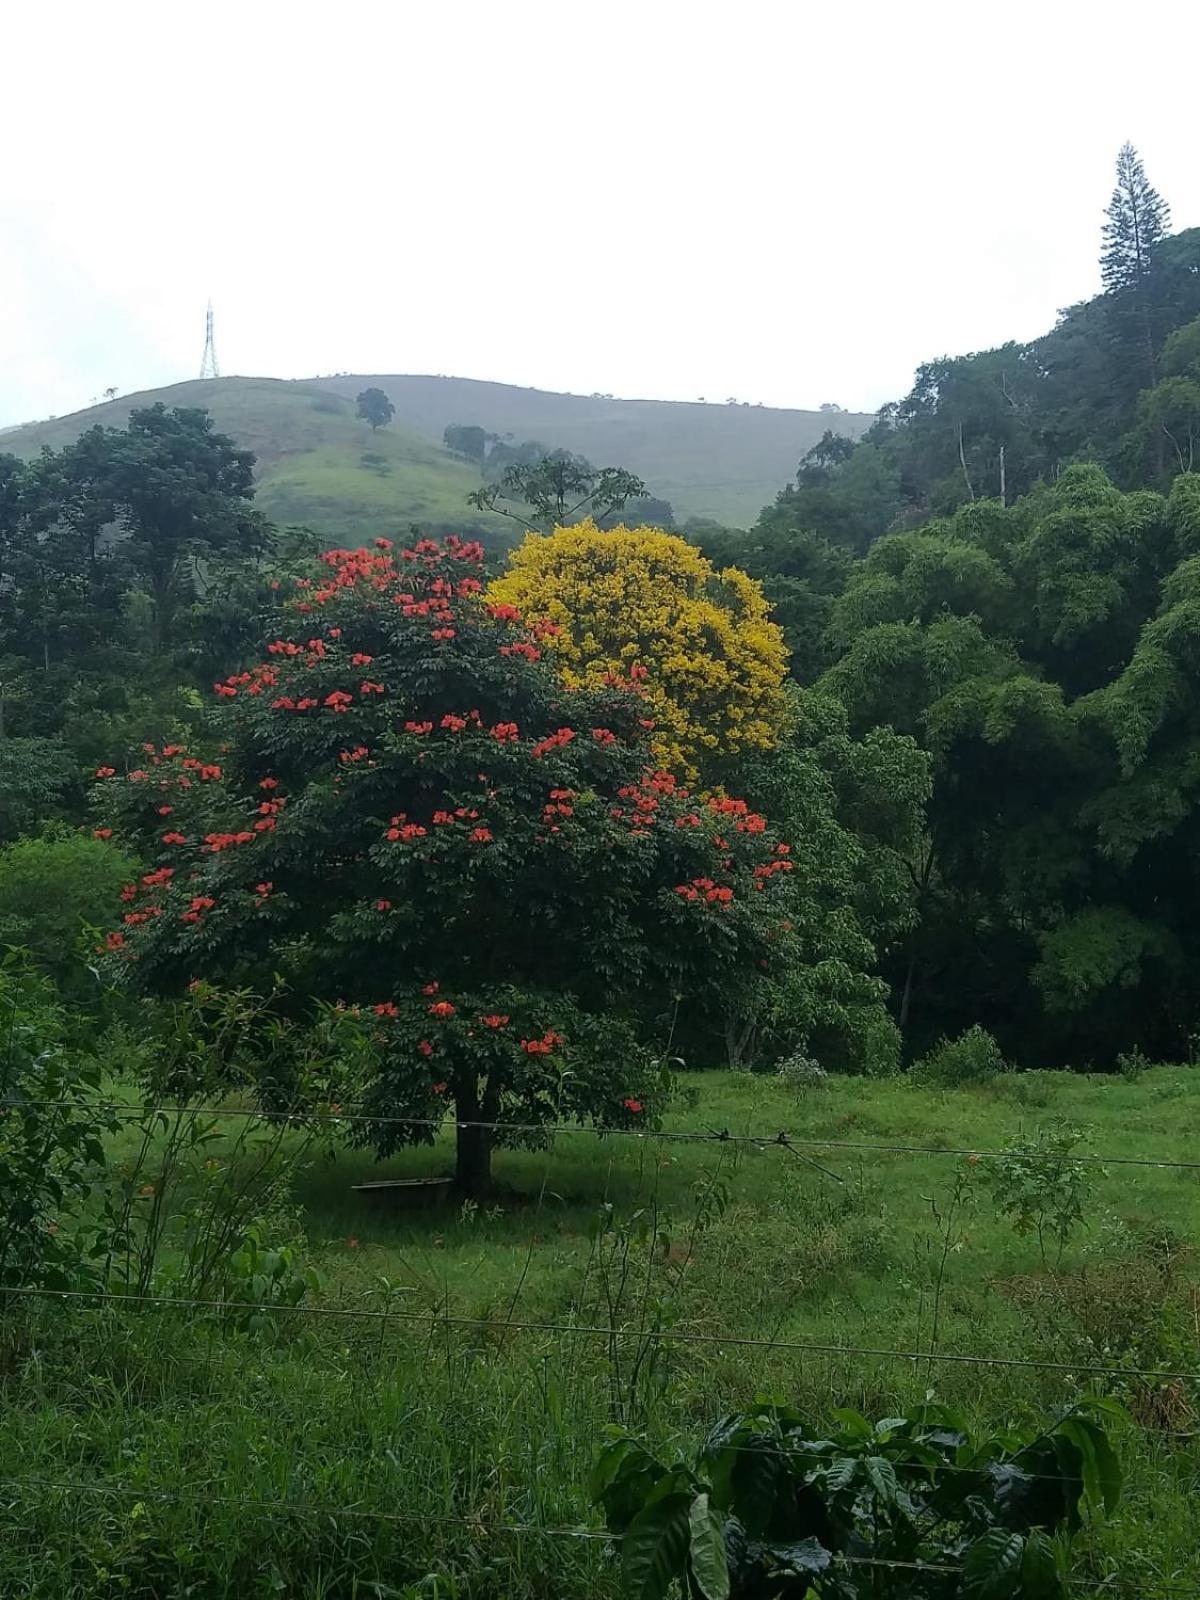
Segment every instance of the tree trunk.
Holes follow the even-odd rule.
[[[463,1196],[482,1204],[490,1198],[491,1186],[491,1129],[470,1123],[460,1124],[457,1129],[455,1184]]]

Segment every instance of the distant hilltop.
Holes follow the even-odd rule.
[[[95,423],[122,427],[132,409],[161,401],[170,406],[205,406],[221,429],[258,456],[259,503],[269,516],[283,524],[305,524],[332,538],[357,539],[384,528],[418,523],[432,528],[486,531],[498,521],[469,508],[466,496],[480,484],[478,468],[443,447],[443,432],[451,423],[478,427],[515,443],[531,440],[584,455],[595,464],[624,466],[645,480],[648,493],[671,502],[678,520],[702,516],[732,527],[748,527],[794,473],[800,458],[828,427],[857,438],[873,419],[860,413],[790,410],[745,404],[639,400],[564,394],[470,379],[389,374],[346,374],[303,381],[234,377],[187,382],[126,396],[64,417],[5,430],[2,449],[21,455],[63,446]],[[385,390],[396,410],[393,422],[374,433],[355,414],[354,396],[371,385]]]

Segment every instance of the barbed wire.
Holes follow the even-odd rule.
[[[122,1116],[135,1120],[160,1116],[235,1117],[306,1124],[348,1123],[446,1130],[471,1129],[549,1136],[586,1134],[597,1138],[618,1137],[717,1144],[745,1144],[762,1149],[780,1147],[796,1151],[815,1150],[1006,1160],[1019,1153],[1022,1159],[1081,1162],[1093,1165],[1200,1171],[1200,1160],[1112,1155],[1085,1151],[1049,1152],[1023,1149],[1019,1152],[985,1147],[902,1144],[796,1135],[784,1129],[773,1132],[735,1133],[726,1128],[693,1130],[614,1127],[576,1123],[548,1123],[389,1115],[343,1109],[270,1110],[239,1107],[131,1106],[123,1102],[11,1099],[0,1101],[0,1111],[28,1107],[85,1110]]]
[[[708,1334],[677,1329],[623,1328],[591,1324],[567,1324],[519,1319],[499,1320],[436,1312],[280,1303],[266,1306],[244,1301],[122,1293],[99,1290],[69,1290],[35,1286],[0,1286],[0,1294],[15,1298],[35,1298],[158,1306],[245,1314],[250,1311],[268,1314],[419,1323],[430,1328],[459,1327],[485,1332],[542,1332],[567,1337],[582,1335],[618,1340],[635,1339],[657,1342],[715,1345],[823,1355],[1059,1372],[1071,1375],[1133,1377],[1164,1381],[1200,1383],[1200,1371],[1157,1369],[931,1350],[910,1350],[813,1341],[758,1338],[726,1332]]]

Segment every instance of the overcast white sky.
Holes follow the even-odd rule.
[[[1098,235],[1118,145],[1132,138],[1180,227],[1200,223],[1194,84],[1200,9],[1180,3],[1131,33],[1129,7],[1074,0],[810,4],[807,0],[394,0],[168,3],[61,0],[5,13],[0,101],[0,425],[84,407],[110,383],[124,392],[197,376],[207,297],[214,299],[222,371],[287,377],[337,371],[442,372],[575,391],[871,409],[906,390],[919,360],[1036,334],[1059,307],[1096,291]]]

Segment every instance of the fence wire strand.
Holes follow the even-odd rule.
[[[474,1128],[495,1132],[552,1137],[583,1134],[598,1138],[623,1137],[644,1141],[667,1140],[714,1144],[743,1144],[763,1150],[776,1147],[797,1151],[808,1150],[1005,1160],[1012,1158],[1014,1151],[984,1147],[905,1144],[796,1135],[783,1128],[774,1132],[734,1133],[726,1128],[694,1130],[592,1126],[584,1124],[470,1120],[447,1116],[433,1118],[382,1115],[358,1110],[319,1108],[277,1111],[263,1108],[188,1106],[136,1107],[122,1102],[10,1099],[0,1102],[0,1111],[26,1107],[85,1110],[138,1120],[164,1115],[294,1122],[297,1126],[351,1124],[420,1128],[434,1132]],[[1022,1159],[1081,1162],[1101,1166],[1200,1171],[1200,1160],[1159,1157],[1134,1157],[1073,1150],[1066,1159],[1059,1152],[1020,1151]]]
[[[621,1339],[768,1349],[773,1351],[1003,1368],[1060,1372],[1072,1375],[1134,1377],[1164,1381],[1200,1383],[1200,1371],[1157,1369],[930,1350],[911,1350],[813,1341],[757,1338],[746,1335],[618,1327],[590,1324],[568,1324],[526,1320],[500,1320],[441,1313],[337,1306],[290,1305],[281,1303],[266,1308],[272,1314],[418,1323],[433,1329],[440,1327],[470,1328],[483,1332],[542,1332],[563,1337],[582,1335]],[[15,1298],[29,1297],[198,1309],[246,1314],[246,1302],[85,1290],[67,1290],[27,1286],[0,1286],[0,1294]]]

